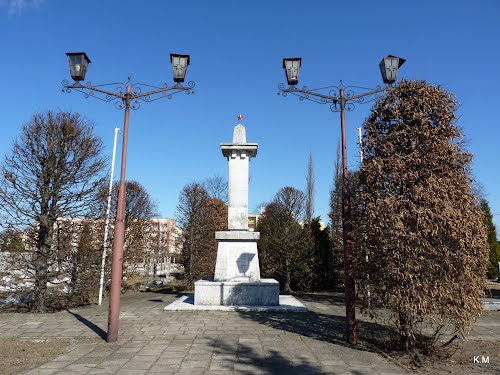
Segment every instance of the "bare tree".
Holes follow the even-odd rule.
[[[222,200],[224,202],[227,204],[228,198],[228,180],[219,175],[215,175],[205,179],[202,184],[205,189],[210,197]]]
[[[341,241],[342,237],[342,192],[341,157],[340,152],[341,148],[340,139],[337,144],[335,165],[335,169],[333,179],[333,185],[330,191],[330,209],[329,216],[331,223],[332,236],[334,239],[334,241]]]
[[[330,219],[330,226],[333,261],[336,266],[333,270],[336,281],[344,278],[342,276],[344,271],[343,267],[337,267],[343,264],[344,260],[343,247],[343,232],[342,209],[342,183],[341,156],[340,139],[337,146],[333,185],[330,191],[330,211],[328,215]],[[348,171],[348,186],[351,204],[352,218],[352,222],[355,230],[359,219],[360,202],[359,171]],[[352,246],[357,249],[359,244],[355,241]]]
[[[156,204],[144,186],[136,181],[126,181],[125,237],[124,252],[124,273],[127,278],[129,284],[133,284],[138,276],[138,266],[143,263],[149,254],[146,254],[148,248],[147,233],[150,229],[150,219],[158,214]],[[116,213],[118,198],[119,182],[114,182],[113,193],[111,203],[112,223],[116,218]],[[100,191],[100,212],[104,215],[106,211],[108,188],[104,184]]]
[[[275,195],[272,201],[277,204],[283,208],[287,212],[296,220],[300,222],[304,218],[305,196],[303,192],[295,188],[287,186],[280,189]]]
[[[315,185],[314,176],[312,153],[310,152],[309,156],[308,167],[308,172],[306,180],[306,201],[305,216],[306,214],[305,221],[310,223],[314,215],[314,183]]]
[[[182,241],[182,259],[186,275],[192,278],[193,274],[192,266],[194,257],[196,257],[198,241],[200,237],[200,228],[202,220],[202,208],[209,196],[205,188],[200,183],[192,183],[184,186],[180,194],[177,209],[177,221],[183,232]]]
[[[9,227],[23,231],[32,228],[34,249],[29,267],[35,282],[35,296],[31,311],[46,312],[47,285],[57,273],[57,268],[53,267],[56,261],[54,240],[54,226],[58,217],[79,217],[90,215],[89,209],[96,200],[98,188],[102,182],[101,175],[106,165],[106,160],[102,155],[102,140],[93,134],[94,125],[78,114],[63,112],[36,113],[22,128],[20,136],[14,141],[11,153],[6,156],[0,168],[0,206],[2,218]]]
[[[275,201],[267,205],[262,216],[259,221],[258,230],[262,234],[258,243],[262,270],[265,275],[269,277],[274,277],[279,280],[283,288],[284,292],[291,292],[294,285],[300,288],[299,284],[302,284],[304,290],[308,288],[303,286],[311,280],[311,273],[309,267],[309,262],[311,258],[313,245],[311,237],[311,230],[303,228],[294,217],[290,208]]]
[[[259,221],[258,231],[262,233],[259,245],[262,257],[261,261],[264,272],[268,275],[275,277],[283,283],[283,291],[289,292],[295,287],[301,289],[308,289],[310,279],[310,263],[313,245],[311,237],[311,231],[302,227],[300,222],[304,216],[305,196],[303,192],[295,188],[287,186],[280,189],[275,195],[272,202],[265,207],[263,215]]]

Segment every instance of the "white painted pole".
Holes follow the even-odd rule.
[[[362,128],[360,127],[361,128],[357,128],[358,132],[359,144],[360,150],[359,148],[360,160],[361,164],[363,162],[363,158],[362,143],[362,137],[361,132]]]
[[[113,148],[112,161],[109,186],[107,207],[106,216],[104,236],[103,245],[102,262],[101,267],[100,284],[99,293],[99,299],[98,303],[100,306],[102,302],[103,288],[104,282],[105,264],[107,251],[108,247],[107,243],[109,230],[109,219],[111,203],[112,193],[113,180],[115,161],[117,139],[119,128],[115,128],[114,144]]]

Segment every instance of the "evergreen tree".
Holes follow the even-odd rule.
[[[0,252],[20,253],[25,250],[23,239],[23,233],[19,231],[11,230],[6,230],[0,231]]]
[[[275,196],[273,202],[267,205],[262,216],[259,221],[258,230],[260,234],[260,239],[258,243],[262,273],[267,277],[277,278],[285,293],[294,290],[308,290],[312,281],[311,264],[313,246],[311,236],[311,230],[300,225],[298,220],[303,216],[304,206],[304,193],[292,187],[284,187]]]
[[[484,213],[484,218],[487,229],[487,240],[489,247],[489,262],[487,268],[487,277],[491,279],[498,279],[498,262],[500,262],[500,245],[497,239],[496,229],[493,223],[491,211],[488,203],[485,199],[481,199],[480,204],[481,209]]]
[[[319,217],[313,219],[309,225],[311,232],[314,245],[312,255],[312,265],[311,269],[313,277],[312,284],[312,289],[318,291],[332,291],[338,283],[336,270],[342,267],[342,263],[335,260],[332,248],[332,240],[330,234],[330,227],[322,228]]]
[[[69,301],[78,305],[89,303],[93,297],[97,295],[99,287],[99,275],[101,254],[98,243],[95,239],[90,223],[86,220],[80,230],[78,244],[76,250],[72,252],[72,268],[70,276],[70,292],[68,296]]]

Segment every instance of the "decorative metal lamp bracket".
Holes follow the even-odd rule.
[[[348,111],[354,110],[356,104],[365,104],[376,100],[382,96],[381,94],[392,87],[390,86],[382,88],[379,84],[375,89],[357,86],[345,86],[341,80],[338,86],[327,86],[310,90],[306,85],[299,89],[294,85],[292,85],[287,89],[283,83],[278,84],[279,93],[277,94],[286,97],[289,93],[298,96],[300,100],[308,100],[320,104],[326,104],[331,103],[330,106],[331,111],[336,112],[341,112],[342,101],[344,104],[344,109]],[[362,90],[363,92],[359,94],[355,94],[355,90]],[[366,97],[374,95],[371,99],[366,100]],[[324,94],[321,92],[326,92],[329,94]]]
[[[141,83],[132,83],[129,76],[127,82],[123,83],[116,83],[102,84],[93,86],[89,80],[84,84],[75,83],[71,86],[66,79],[62,81],[62,92],[69,93],[73,90],[80,92],[87,98],[91,97],[106,102],[114,102],[115,109],[122,109],[126,107],[127,95],[130,102],[130,108],[136,110],[140,108],[141,102],[150,102],[165,98],[171,99],[173,95],[183,92],[189,95],[194,92],[195,82],[189,81],[187,86],[183,86],[179,83],[169,87],[166,83],[162,87]],[[130,92],[127,94],[127,87],[130,87]]]

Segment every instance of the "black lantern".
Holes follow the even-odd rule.
[[[187,69],[188,64],[189,65],[190,55],[172,54],[170,56],[173,69],[174,77],[174,81],[178,83],[184,82],[185,77]]]
[[[383,58],[379,65],[383,80],[387,84],[391,84],[395,82],[397,77],[397,71],[403,64],[407,60],[391,55],[386,56],[388,57]]]
[[[70,74],[73,79],[78,84],[79,81],[84,81],[86,73],[88,68],[88,64],[91,62],[85,52],[78,52],[74,53],[65,53],[68,57],[70,68]]]
[[[301,58],[286,58],[284,59],[283,60],[283,67],[285,70],[286,75],[288,84],[290,85],[294,85],[298,84],[298,80],[299,72],[301,64]]]

